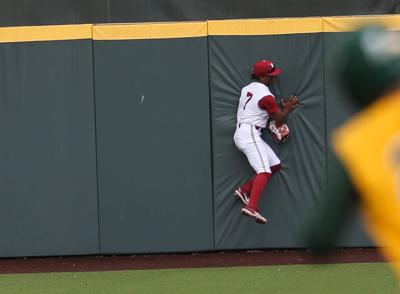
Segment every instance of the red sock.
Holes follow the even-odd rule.
[[[254,179],[255,179],[255,176],[252,177],[244,184],[239,188],[248,195],[252,194],[251,193],[252,188]]]
[[[276,165],[270,167],[272,174],[272,175],[279,171],[281,169],[281,165],[280,163]]]
[[[263,191],[269,180],[272,174],[270,173],[259,173],[261,174],[257,174],[253,182],[253,186],[251,192],[249,203],[247,206],[254,209],[258,209],[258,207],[259,201]]]

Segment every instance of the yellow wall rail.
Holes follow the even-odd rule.
[[[255,19],[219,20],[212,20],[200,22],[133,23],[123,24],[95,24],[35,26],[19,27],[6,27],[0,28],[0,43],[27,42],[69,40],[91,39],[96,40],[127,40],[184,38],[226,35],[270,35],[342,32],[352,31],[365,24],[377,24],[385,26],[389,30],[400,30],[400,15],[380,15],[377,16],[320,17]]]

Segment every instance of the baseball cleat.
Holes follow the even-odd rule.
[[[256,222],[260,224],[264,224],[267,222],[266,218],[263,217],[257,210],[257,209],[247,207],[243,207],[241,210],[242,214],[249,217],[253,218]]]
[[[249,200],[249,199],[247,195],[248,194],[244,192],[240,189],[242,188],[237,188],[239,189],[235,190],[234,196],[239,200],[240,200],[246,205],[248,204]]]

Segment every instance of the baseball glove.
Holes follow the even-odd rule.
[[[277,143],[284,143],[287,139],[289,135],[289,129],[287,125],[285,124],[281,124],[278,128],[274,120],[270,120],[268,128],[272,135],[272,136]]]

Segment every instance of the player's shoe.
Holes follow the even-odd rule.
[[[239,189],[235,190],[234,196],[239,200],[240,200],[246,205],[247,205],[249,201],[249,196],[248,198],[247,193],[243,192],[241,188],[237,188]]]
[[[243,215],[253,218],[256,222],[260,224],[264,224],[267,222],[266,218],[265,218],[259,213],[257,209],[251,208],[246,206],[242,208],[241,211]]]

